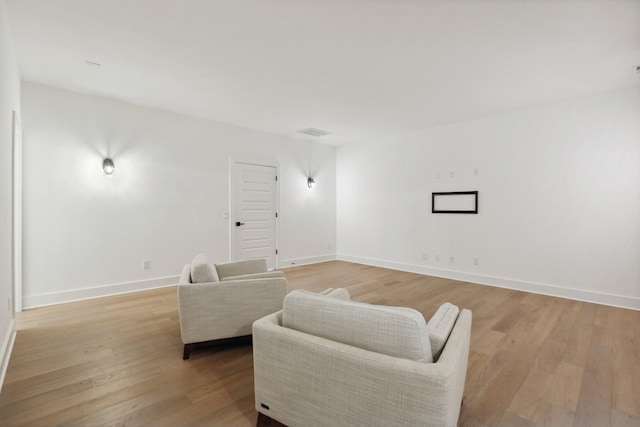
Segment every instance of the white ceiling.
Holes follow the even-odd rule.
[[[314,127],[334,133],[316,140],[337,145],[381,135],[401,133],[498,112],[601,91],[640,85],[640,74],[634,73],[634,65],[640,64],[640,0],[449,0],[445,1],[397,0],[5,0],[23,79],[275,133],[293,135],[300,129]],[[93,61],[103,66],[89,65],[84,61]]]

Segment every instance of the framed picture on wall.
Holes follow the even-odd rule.
[[[432,213],[449,214],[478,214],[478,191],[460,191],[458,192],[432,192]]]

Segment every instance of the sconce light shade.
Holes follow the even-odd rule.
[[[112,175],[114,171],[115,167],[113,160],[110,158],[105,158],[103,162],[103,170],[106,175]]]
[[[309,177],[307,182],[308,188],[313,188],[315,186],[316,182],[313,178]]]

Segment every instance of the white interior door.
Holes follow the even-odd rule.
[[[232,180],[232,212],[231,217],[232,239],[232,256],[234,260],[243,260],[261,258],[267,259],[268,268],[275,268],[277,251],[276,242],[277,212],[276,208],[277,174],[277,167],[242,163],[233,163]]]

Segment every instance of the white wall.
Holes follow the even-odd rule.
[[[638,88],[521,110],[344,147],[337,151],[329,147],[25,82],[23,86],[24,170],[24,302],[27,307],[172,283],[181,268],[196,252],[206,251],[216,260],[228,259],[228,222],[221,217],[228,208],[228,158],[260,157],[278,160],[281,169],[280,266],[332,259],[336,242],[336,199],[339,258],[347,260],[640,309],[640,100]],[[480,190],[480,215],[435,215],[430,213],[431,191]],[[99,165],[106,154],[116,161],[116,175],[105,178]],[[319,182],[311,192],[305,187],[308,168]],[[144,258],[153,262],[150,272],[142,269]]]
[[[640,88],[635,88],[497,115],[339,148],[337,164],[338,258],[453,278],[640,309]],[[479,215],[431,214],[431,192],[479,190]]]
[[[24,303],[29,307],[173,283],[184,265],[197,253],[206,252],[216,261],[229,260],[229,223],[222,214],[229,209],[229,159],[252,157],[274,160],[280,164],[279,265],[334,259],[336,241],[335,148],[133,105],[109,99],[81,94],[30,83],[23,83],[24,173]],[[116,170],[114,176],[106,177],[101,170],[102,159],[108,155],[114,159]],[[306,185],[306,173],[311,163],[320,184],[310,192]],[[151,260],[151,270],[143,270],[144,259]]]
[[[18,68],[11,35],[6,16],[4,1],[0,0],[0,364],[0,387],[1,387],[8,362],[13,335],[13,310],[9,308],[8,300],[12,295],[13,283],[12,214],[13,216],[12,185],[13,164],[12,155],[12,135],[13,111],[20,112],[20,81]]]

